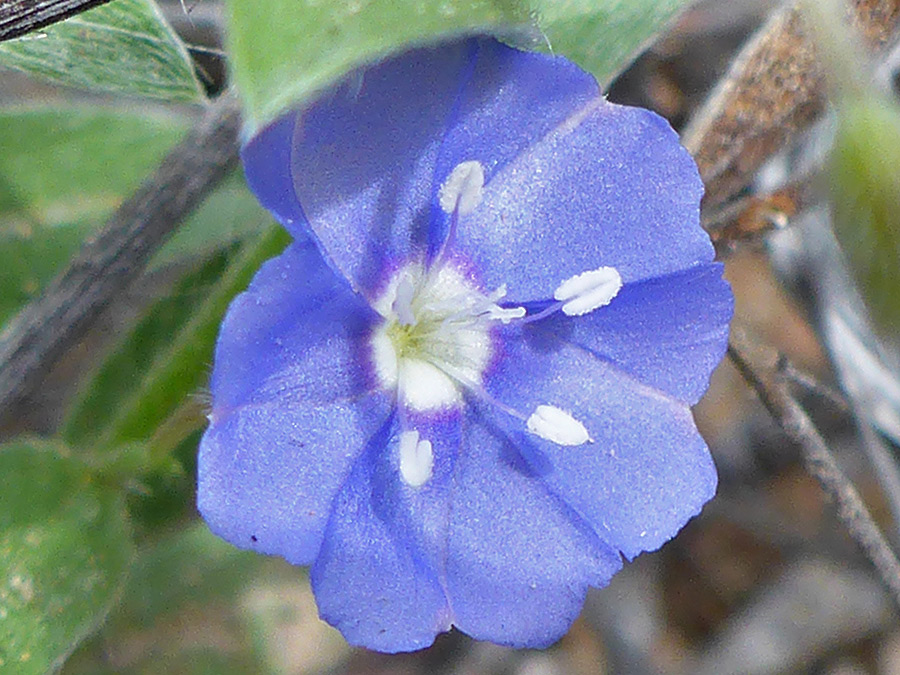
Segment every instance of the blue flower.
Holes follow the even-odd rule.
[[[213,531],[234,544],[309,566],[319,610],[351,643],[389,652],[419,649],[452,626],[478,639],[516,646],[543,647],[560,638],[578,614],[588,587],[605,585],[626,559],[662,546],[714,495],[717,473],[688,407],[703,395],[711,372],[723,354],[733,299],[698,219],[702,187],[696,168],[665,121],[649,111],[609,104],[591,77],[563,58],[524,53],[486,39],[471,39],[433,48],[419,48],[372,67],[305,110],[282,118],[252,139],[242,151],[247,178],[256,195],[296,239],[282,255],[268,262],[231,306],[221,330],[212,380],[213,406],[199,456],[199,508]]]

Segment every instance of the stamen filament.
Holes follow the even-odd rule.
[[[550,304],[548,307],[533,315],[526,315],[521,321],[521,323],[529,323],[541,320],[553,314],[561,309],[564,303],[563,301],[558,301]]]

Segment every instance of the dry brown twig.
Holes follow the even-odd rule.
[[[180,144],[173,149],[157,169],[132,196],[117,209],[100,233],[88,240],[68,268],[48,286],[39,298],[25,307],[0,336],[0,419],[7,417],[24,401],[71,346],[76,343],[109,302],[141,274],[146,263],[176,227],[237,164],[240,117],[237,97],[228,92],[213,103]]]
[[[803,462],[808,472],[817,479],[837,506],[838,514],[850,534],[873,565],[896,603],[900,608],[900,562],[851,482],[843,472],[828,446],[802,407],[792,394],[787,381],[781,374],[785,366],[783,357],[774,350],[752,343],[740,328],[733,328],[728,353],[732,362],[755,391],[769,412],[789,438],[800,447]]]
[[[807,37],[798,10],[787,7],[775,13],[742,50],[721,82],[700,111],[695,115],[684,136],[684,142],[697,162],[706,187],[705,208],[718,207],[731,200],[749,185],[761,165],[787,143],[799,131],[809,126],[824,108],[826,96],[824,79],[818,67],[813,46]],[[853,0],[849,22],[862,34],[873,49],[878,50],[888,44],[900,23],[900,0]]]
[[[728,74],[690,124],[684,142],[696,159],[707,190],[704,203],[705,217],[720,250],[770,229],[774,218],[787,215],[809,197],[806,192],[790,193],[772,196],[735,199],[751,183],[762,164],[789,143],[793,136],[813,123],[826,104],[825,80],[817,64],[814,48],[804,32],[802,18],[796,9],[786,8],[774,14],[736,58]],[[776,353],[754,345],[741,331],[735,328],[728,353],[733,363],[755,390],[784,433],[801,447],[804,465],[836,502],[840,518],[873,565],[900,607],[900,562],[850,481],[846,478],[821,435],[795,398],[781,373],[785,366]],[[900,0],[853,0],[849,21],[875,51],[890,43],[900,23]]]

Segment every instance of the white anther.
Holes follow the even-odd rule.
[[[570,316],[580,316],[610,303],[622,287],[622,280],[618,271],[613,267],[601,267],[595,270],[582,273],[565,280],[554,292],[554,299],[561,301],[566,301],[562,308],[563,313]]]
[[[481,203],[483,195],[484,177],[484,170],[482,164],[477,161],[472,160],[462,162],[455,167],[441,187],[439,193],[439,202],[443,211],[449,214],[457,209],[460,216],[468,215]]]
[[[411,325],[415,323],[415,317],[412,308],[412,301],[415,294],[415,288],[413,284],[409,279],[404,277],[397,286],[395,294],[395,298],[392,304],[392,310],[396,316],[398,321],[402,325]]]
[[[539,405],[527,420],[526,425],[529,431],[542,438],[563,446],[576,446],[581,445],[589,441],[590,437],[585,426],[570,414],[553,405]]]
[[[419,487],[426,483],[432,476],[434,460],[431,441],[425,440],[420,440],[418,430],[412,430],[401,433],[399,441],[400,471],[402,479],[412,487]]]

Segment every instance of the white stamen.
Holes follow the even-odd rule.
[[[402,325],[411,325],[415,323],[415,317],[412,308],[412,302],[415,292],[415,288],[412,283],[408,278],[403,278],[397,286],[395,298],[392,304],[392,309],[397,318],[398,322]]]
[[[411,264],[397,271],[372,306],[386,320],[373,332],[370,342],[375,373],[380,385],[387,389],[396,389],[403,404],[419,412],[454,408],[462,402],[461,381],[467,381],[479,386],[492,354],[491,324],[495,321],[505,322],[524,315],[524,308],[501,308],[494,303],[506,293],[503,287],[485,295],[461,272],[448,264],[431,273],[419,264]]]
[[[580,316],[610,303],[622,287],[622,279],[615,267],[601,267],[595,270],[582,273],[566,280],[554,291],[554,299],[561,301],[566,301],[562,308],[563,313],[570,316]]]
[[[443,211],[449,214],[457,209],[460,216],[468,215],[481,203],[483,195],[484,177],[484,170],[482,164],[477,161],[472,160],[462,162],[455,167],[441,187],[439,193],[439,202]]]
[[[577,446],[586,443],[590,438],[585,426],[571,415],[557,407],[550,405],[539,405],[526,422],[527,429],[531,432],[542,438],[563,446]]]
[[[498,320],[505,324],[506,324],[515,319],[523,318],[526,314],[526,309],[522,307],[502,308],[496,305],[488,308],[488,314],[491,319]]]
[[[432,476],[434,460],[431,441],[425,440],[420,440],[418,430],[412,430],[401,433],[399,441],[400,471],[402,478],[407,484],[413,487],[419,487],[426,483]]]

